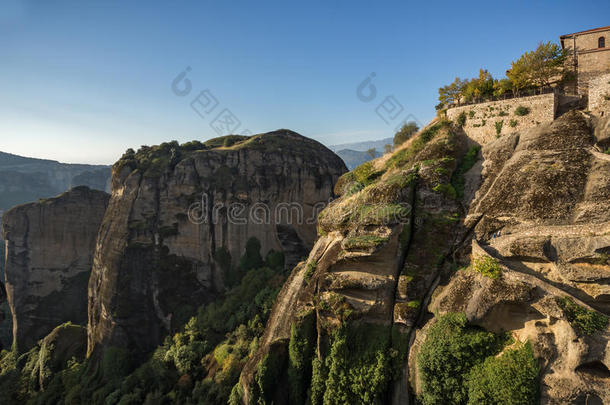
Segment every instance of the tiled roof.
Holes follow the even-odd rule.
[[[600,31],[610,30],[610,26],[604,26],[606,27],[601,27],[583,31],[578,32],[570,34],[561,35],[560,38],[564,38],[573,36],[574,35],[579,34],[590,33]]]

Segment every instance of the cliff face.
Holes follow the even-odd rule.
[[[387,402],[391,397],[390,380],[400,375],[402,364],[394,362],[387,354],[396,352],[405,357],[409,332],[418,319],[420,307],[434,283],[453,244],[459,242],[462,231],[459,223],[460,205],[450,197],[456,194],[450,181],[466,148],[465,138],[456,135],[448,122],[438,122],[429,126],[391,155],[363,165],[342,177],[336,185],[336,192],[343,195],[319,215],[320,236],[307,260],[296,267],[278,297],[257,353],[246,365],[241,377],[245,404],[262,398],[277,403],[302,403],[307,395],[312,395],[312,403],[335,403],[344,397],[351,403],[368,403]],[[369,393],[355,391],[346,387],[366,384],[355,376],[361,372],[365,375],[370,372]],[[259,383],[283,376],[282,368],[289,369],[288,376],[299,375],[276,385]],[[280,366],[273,377],[262,375],[268,361]],[[300,361],[306,365],[300,367],[294,364],[294,357],[309,355]],[[319,368],[311,369],[312,356],[320,359]],[[320,373],[328,378],[327,383],[315,378]],[[301,353],[294,354],[294,347],[303,348]],[[353,375],[341,381],[339,375]],[[313,329],[314,333],[308,337],[306,331]],[[382,377],[374,380],[373,373]],[[348,370],[362,370],[352,374]],[[347,347],[340,346],[344,340]]]
[[[128,153],[113,167],[112,198],[100,230],[89,287],[89,318],[88,351],[93,354],[99,347],[118,346],[127,348],[139,360],[161,342],[164,335],[175,330],[202,304],[209,302],[239,275],[240,258],[245,254],[247,240],[258,239],[263,255],[273,250],[284,252],[287,266],[292,266],[306,256],[316,237],[315,216],[332,195],[333,183],[347,170],[341,159],[320,144],[286,129],[251,137],[230,136],[202,143],[195,142],[180,146],[176,142]]]
[[[108,194],[83,187],[77,187],[57,197],[16,207],[5,213],[3,217],[2,234],[6,242],[5,288],[13,319],[13,341],[20,351],[26,351],[58,325],[68,321],[83,325],[87,322],[87,287],[97,235],[109,198]]]
[[[448,283],[435,291],[430,310],[436,313],[464,312],[469,322],[493,331],[509,331],[516,340],[530,342],[541,367],[541,402],[549,404],[578,403],[610,403],[610,345],[610,329],[599,314],[610,315],[610,155],[598,152],[606,149],[608,138],[607,122],[573,111],[553,122],[519,134],[500,139],[483,147],[482,183],[470,207],[468,220],[475,224],[472,245],[472,257],[490,257],[498,263],[502,276],[493,280],[469,269],[455,274]],[[414,388],[422,389],[414,362],[418,349],[417,342],[411,354],[412,381]],[[600,320],[597,325],[581,323],[584,318]],[[427,333],[425,328],[418,335],[416,342],[422,341]]]
[[[245,404],[262,398],[268,402],[329,404],[345,401],[353,403],[408,403],[423,390],[418,365],[419,352],[437,316],[452,312],[464,312],[468,322],[499,335],[506,330],[515,342],[530,342],[541,367],[541,396],[544,403],[609,402],[610,330],[607,325],[610,240],[610,157],[598,151],[608,149],[608,122],[575,111],[557,120],[520,133],[504,136],[482,148],[482,160],[460,129],[445,123],[433,123],[389,156],[370,162],[343,176],[336,185],[341,196],[319,215],[320,235],[307,260],[297,265],[278,296],[257,353],[247,362],[241,376],[241,389]],[[497,274],[494,279],[482,274],[477,262],[487,256]]]

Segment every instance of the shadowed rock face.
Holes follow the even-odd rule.
[[[235,271],[249,238],[259,239],[263,258],[271,249],[284,252],[287,266],[292,267],[307,254],[316,237],[315,219],[317,212],[331,199],[333,185],[346,168],[340,158],[319,143],[287,130],[248,137],[231,136],[185,147],[172,143],[128,153],[113,167],[112,194],[109,208],[102,224],[89,285],[89,318],[88,351],[94,354],[99,347],[116,346],[127,347],[138,361],[159,344],[167,333],[175,331],[199,306],[212,300],[224,289],[229,272]],[[231,264],[215,262],[219,248],[229,252]]]
[[[3,238],[6,242],[6,291],[13,318],[13,340],[20,351],[26,351],[58,325],[68,321],[83,325],[87,322],[87,289],[97,234],[110,196],[104,192],[91,190],[86,187],[77,187],[57,197],[16,207],[4,214],[2,228]]]

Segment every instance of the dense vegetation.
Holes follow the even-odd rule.
[[[507,72],[507,78],[495,79],[486,69],[480,69],[478,77],[467,79],[456,78],[451,84],[439,88],[439,102],[437,109],[441,109],[454,104],[485,101],[508,95],[520,95],[527,91],[533,91],[550,85],[552,80],[556,80],[564,83],[572,80],[569,70],[565,69],[566,52],[556,44],[548,42],[539,44],[535,50],[525,53],[518,59],[512,63],[511,68]],[[461,119],[463,125],[465,117]]]
[[[436,322],[430,327],[427,337],[420,350],[418,361],[422,384],[422,392],[419,400],[424,404],[533,404],[538,402],[538,365],[529,344],[520,344],[503,349],[513,341],[505,335],[498,335],[467,324],[466,316],[461,313],[449,313],[436,318]]]
[[[571,298],[566,296],[562,298],[558,298],[557,302],[566,317],[570,323],[579,334],[590,335],[598,331],[604,330],[608,323],[608,317],[595,311],[589,310],[575,303]]]
[[[472,265],[472,269],[478,272],[487,277],[495,279],[500,277],[501,273],[501,268],[497,259],[489,256],[478,256],[474,258]]]
[[[462,159],[452,176],[451,183],[456,193],[456,197],[459,199],[463,198],[464,194],[465,176],[464,178],[465,173],[469,171],[473,167],[477,160],[478,155],[480,150],[480,146],[474,145],[469,148],[469,149]]]
[[[333,330],[321,358],[314,354],[316,343],[314,311],[305,314],[292,326],[289,350],[288,380],[290,384],[289,403],[294,404],[328,405],[343,404],[381,404],[387,402],[388,385],[393,376],[390,357],[391,331],[387,326],[343,322],[341,326]],[[269,353],[259,364],[255,384],[251,387],[252,399],[251,403],[259,404],[272,403],[272,394],[277,388],[278,371],[282,366],[271,367],[278,362],[278,357]]]
[[[211,139],[205,142],[195,141],[180,144],[176,141],[166,142],[153,146],[143,145],[137,152],[132,149],[128,149],[114,166],[114,170],[119,170],[125,167],[129,167],[133,170],[137,169],[149,177],[157,177],[161,175],[166,168],[174,165],[190,152],[212,149],[220,147],[230,147],[248,139],[250,137],[235,135],[229,135]]]
[[[237,381],[242,368],[248,358],[256,349],[275,298],[285,279],[283,272],[283,257],[277,253],[269,254],[265,261],[260,255],[260,244],[254,238],[248,242],[248,248],[240,262],[240,277],[235,286],[215,302],[201,307],[180,332],[166,338],[163,344],[155,351],[147,362],[135,369],[130,365],[129,354],[124,349],[113,347],[107,349],[99,362],[73,358],[64,360],[63,370],[49,376],[44,391],[40,390],[36,370],[40,369],[41,350],[40,344],[25,354],[19,355],[12,351],[3,351],[0,362],[0,403],[19,403],[38,404],[57,403],[61,397],[66,404],[92,403],[97,404],[155,404],[159,403],[190,404],[226,404]]]
[[[414,134],[420,129],[416,122],[410,121],[403,125],[399,131],[395,134],[393,140],[394,146],[398,146],[406,141]]]

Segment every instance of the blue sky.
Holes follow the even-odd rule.
[[[0,151],[71,162],[112,163],[128,148],[175,139],[181,142],[218,136],[211,125],[217,115],[224,117],[228,109],[233,115],[237,133],[247,130],[255,134],[285,127],[328,144],[351,142],[389,137],[401,120],[411,115],[424,124],[433,117],[438,87],[453,80],[455,76],[474,76],[482,66],[500,77],[513,60],[542,41],[558,41],[558,35],[610,24],[610,1],[562,1],[464,2],[420,1],[416,2],[302,1],[253,2],[227,1],[33,1],[1,0],[0,11]],[[357,86],[374,71],[375,99],[365,102],[357,97]],[[172,81],[187,67],[192,91],[180,97],[172,91]],[[394,102],[393,109],[386,122],[376,113]],[[215,98],[207,104],[204,114],[201,91]],[[198,99],[201,117],[190,105]]]

